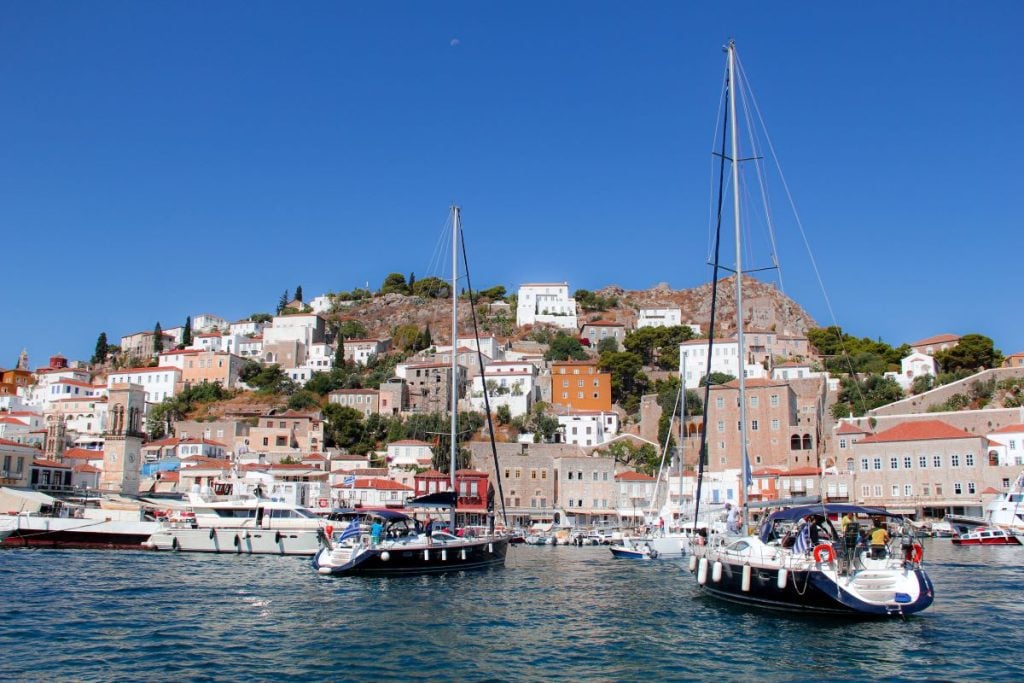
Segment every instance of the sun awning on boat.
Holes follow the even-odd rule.
[[[886,508],[886,511],[891,514],[902,515],[908,515],[917,513],[917,508]]]

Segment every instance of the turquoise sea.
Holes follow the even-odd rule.
[[[304,558],[223,556],[120,551],[66,551],[11,549],[0,551],[0,680],[165,681],[571,681],[712,680],[804,681],[809,680],[1024,680],[1024,606],[1021,602],[1024,548],[955,548],[946,540],[927,541],[925,561],[938,594],[931,610],[906,620],[846,623],[757,612],[702,597],[682,562],[613,560],[605,547],[511,547],[506,568],[478,573],[408,578],[336,578],[317,575]]]

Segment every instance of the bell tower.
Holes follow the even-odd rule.
[[[107,427],[105,431],[104,458],[103,472],[99,484],[101,490],[114,491],[127,495],[134,495],[138,493],[141,467],[142,421],[145,404],[145,393],[142,385],[132,384],[114,384],[108,393],[108,412]]]

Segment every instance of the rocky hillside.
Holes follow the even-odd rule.
[[[436,300],[398,294],[389,294],[358,303],[330,317],[337,320],[354,319],[362,322],[371,336],[390,336],[398,325],[413,324],[420,328],[429,325],[434,343],[450,344],[450,300]],[[682,311],[683,320],[699,324],[703,333],[707,333],[711,309],[711,283],[693,289],[675,290],[663,284],[650,289],[629,291],[616,286],[607,286],[596,292],[599,296],[617,298],[618,306],[605,311],[580,312],[579,319],[581,325],[587,321],[602,319],[620,321],[632,329],[641,307],[678,306]],[[787,334],[803,334],[817,324],[800,305],[777,290],[774,285],[744,277],[744,317],[748,328],[774,331]],[[735,278],[726,278],[719,283],[718,335],[725,336],[735,333]],[[487,322],[498,337],[522,337],[529,331],[514,329],[515,310],[491,313]],[[471,330],[469,302],[459,302],[460,334],[469,335]]]

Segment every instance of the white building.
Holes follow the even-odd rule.
[[[993,458],[997,461],[999,466],[1019,466],[1024,465],[1024,423],[1023,424],[1009,425],[987,435],[989,443],[988,452],[990,465]]]
[[[371,357],[377,356],[386,352],[390,345],[390,339],[365,339],[352,338],[343,340],[345,361],[357,364],[367,365]]]
[[[216,315],[204,313],[193,316],[191,321],[193,333],[200,332],[209,332],[215,329],[226,330],[230,327],[227,320]]]
[[[230,324],[229,330],[230,334],[237,335],[244,337],[253,337],[261,335],[263,330],[266,326],[266,323],[249,320],[240,320]]]
[[[430,444],[419,440],[408,439],[388,443],[387,448],[387,461],[390,467],[403,465],[420,466],[429,466],[433,458],[433,452]]]
[[[528,362],[501,361],[488,364],[485,368],[485,374],[472,377],[469,399],[474,411],[485,411],[484,392],[485,387],[489,388],[487,399],[492,412],[502,405],[509,407],[512,417],[528,414],[534,403],[539,397],[537,385],[537,371],[535,366]]]
[[[272,326],[265,328],[263,332],[264,345],[282,342],[299,342],[308,347],[315,343],[322,343],[325,339],[325,319],[319,315],[314,313],[274,316]]]
[[[328,372],[333,366],[335,349],[326,343],[316,343],[307,347],[307,351],[303,367],[309,369],[314,372]]]
[[[263,344],[263,339],[260,335],[252,338],[244,338],[239,342],[237,354],[245,358],[259,359],[262,354]]]
[[[518,291],[517,308],[517,326],[540,323],[548,323],[558,327],[575,331],[578,329],[575,299],[569,296],[568,283],[530,283],[521,285]]]
[[[340,483],[333,486],[331,495],[333,505],[340,507],[353,507],[357,505],[366,508],[384,508],[388,507],[399,508],[403,507],[406,500],[414,495],[414,489],[401,483],[384,478],[373,477],[369,478],[356,478],[353,484]]]
[[[697,388],[702,378],[707,374],[708,340],[689,340],[680,344],[680,376],[684,377],[684,386],[688,389]],[[738,341],[734,338],[715,340],[712,351],[711,373],[723,373],[739,378],[740,360],[738,350]],[[750,379],[767,377],[767,372],[761,363],[745,363],[745,378]]]
[[[314,313],[323,314],[330,312],[333,304],[333,298],[327,295],[321,295],[311,300],[308,304]]]
[[[932,376],[933,378],[937,376],[937,365],[933,357],[924,353],[915,351],[901,360],[901,371],[899,375],[895,377],[898,384],[905,390],[909,389],[916,378],[928,375]]]
[[[672,327],[682,325],[681,309],[676,307],[652,307],[650,308],[640,308],[636,325],[637,329],[648,327]],[[699,326],[691,326],[692,327],[697,327],[696,333],[699,334]]]
[[[157,403],[174,396],[176,391],[176,386],[181,380],[181,370],[170,365],[150,368],[133,368],[111,372],[107,378],[107,386],[108,390],[116,384],[139,384],[144,388],[147,403]]]
[[[575,411],[570,414],[558,416],[560,430],[563,435],[564,443],[586,447],[591,446],[597,446],[603,444],[618,433],[619,421],[619,415],[611,411]]]
[[[467,349],[471,350],[475,353],[479,346],[479,350],[488,358],[492,360],[499,361],[504,359],[504,347],[493,335],[479,338],[479,345],[475,337],[458,337],[457,345],[460,350]],[[444,354],[449,353],[451,349],[451,345],[435,345],[435,352],[438,354]]]
[[[54,402],[62,399],[96,397],[105,394],[107,388],[82,381],[67,379],[62,379],[48,385],[37,385],[32,392],[27,402],[31,405],[39,408],[45,412],[51,408]]]
[[[206,351],[220,351],[224,350],[222,336],[221,332],[205,332],[195,334],[191,345],[186,348],[195,349]]]

